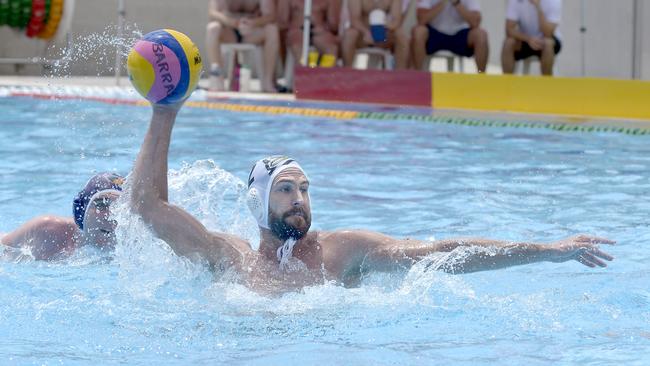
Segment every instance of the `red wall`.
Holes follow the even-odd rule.
[[[302,99],[360,103],[373,103],[397,105],[421,106],[432,107],[432,99],[431,74],[427,72],[408,70],[401,71],[387,70],[359,70],[347,68],[311,68],[298,66],[295,70],[295,77],[294,90],[297,99]]]

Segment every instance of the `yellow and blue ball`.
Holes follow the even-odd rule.
[[[169,29],[162,29],[148,33],[134,45],[128,56],[127,65],[129,77],[136,90],[150,102],[160,104],[172,104],[185,99],[191,94],[196,87],[202,70],[202,60],[198,49],[191,39],[181,32]]]

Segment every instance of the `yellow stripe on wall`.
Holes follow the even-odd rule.
[[[645,81],[586,78],[570,78],[506,75],[488,75],[445,73],[433,73],[432,78],[432,96],[434,108],[463,109],[510,112],[614,118],[650,119],[650,82]]]

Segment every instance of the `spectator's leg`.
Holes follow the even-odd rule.
[[[486,69],[488,58],[489,53],[488,34],[484,29],[480,28],[471,29],[468,35],[468,47],[473,49],[475,61],[478,69],[479,73],[484,73]]]
[[[552,38],[544,38],[544,46],[541,53],[540,61],[541,67],[541,71],[542,75],[546,75],[551,76],[553,73],[553,66],[555,59],[555,40]]]
[[[322,54],[328,54],[338,57],[339,46],[338,39],[333,34],[324,31],[313,36],[313,44],[318,50]]]
[[[521,47],[521,43],[515,39],[511,37],[507,37],[504,42],[502,52],[502,68],[504,74],[510,74],[514,73],[515,63],[515,52],[518,50],[516,49]]]
[[[429,31],[427,27],[423,25],[419,25],[414,27],[412,31],[412,42],[411,46],[413,55],[413,63],[416,70],[421,70],[423,66],[422,64],[427,54],[426,46],[427,40],[429,36]]]
[[[265,70],[264,79],[262,85],[264,91],[269,92],[276,92],[275,79],[276,63],[279,56],[279,47],[280,43],[279,36],[279,30],[276,24],[267,24],[264,28],[265,37],[264,46],[264,62]]]
[[[357,29],[351,28],[346,29],[344,35],[342,43],[342,54],[345,67],[352,67],[357,47],[361,34]]]
[[[252,32],[244,37],[244,41],[248,43],[259,44],[263,44],[264,72],[261,82],[262,86],[262,91],[267,92],[276,92],[275,79],[276,62],[279,56],[279,31],[277,25],[273,23],[259,28],[255,28]]]
[[[301,63],[302,45],[302,29],[297,28],[295,29],[289,29],[287,34],[287,38],[288,46],[294,58],[296,66]]]
[[[397,29],[394,33],[395,41],[394,49],[395,61],[395,68],[399,70],[405,69],[408,67],[409,57],[409,50],[410,40],[408,35],[401,29]]]
[[[287,62],[286,57],[286,50],[291,48],[290,47],[288,43],[288,29],[284,28],[286,29],[279,29],[279,50],[280,58],[282,62],[283,65]]]
[[[209,89],[214,90],[224,90],[223,72],[225,72],[219,68],[223,66],[223,61],[220,47],[222,43],[236,42],[236,37],[230,28],[223,27],[220,23],[215,21],[208,23],[206,30],[206,47],[208,51],[209,69],[208,68],[209,78]]]

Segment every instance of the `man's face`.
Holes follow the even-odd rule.
[[[117,225],[116,221],[109,219],[110,212],[109,208],[112,203],[119,198],[119,195],[113,192],[105,192],[97,195],[89,204],[86,213],[84,224],[84,231],[91,239],[94,244],[100,248],[110,248],[114,246],[115,242],[115,236],[114,232]]]
[[[306,177],[299,169],[293,168],[288,168],[277,175],[271,188],[269,199],[269,226],[274,235],[283,241],[292,238],[297,240],[302,238],[309,230],[311,223],[311,217],[310,204],[308,192],[309,187],[309,183]]]

